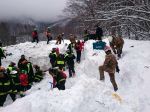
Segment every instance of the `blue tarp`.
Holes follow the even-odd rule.
[[[106,43],[102,41],[96,41],[98,42],[94,42],[93,45],[93,49],[96,50],[104,50],[104,49],[106,45]]]

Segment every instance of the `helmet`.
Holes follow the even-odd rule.
[[[105,52],[110,51],[111,51],[111,48],[109,46],[105,46],[104,50]]]
[[[0,65],[0,70],[1,72],[5,71],[5,68],[1,66]]]
[[[52,48],[52,51],[56,51],[56,48]]]
[[[11,62],[10,65],[15,66],[17,64],[15,62]]]
[[[36,69],[37,69],[41,68],[37,65],[34,65],[32,66]]]
[[[34,27],[34,31],[37,31],[36,27],[35,29]]]
[[[25,58],[25,55],[21,55],[21,58]]]

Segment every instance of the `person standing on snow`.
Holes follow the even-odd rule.
[[[99,25],[96,25],[96,37],[98,40],[102,40],[103,32],[102,28],[99,27]]]
[[[65,62],[66,62],[69,69],[69,77],[75,76],[75,71],[74,66],[75,68],[74,63],[75,55],[68,50],[65,54]]]
[[[33,41],[31,42],[35,42],[36,40],[37,44],[39,42],[37,29],[35,27],[33,33],[32,31],[32,35]]]
[[[5,53],[4,55],[4,50],[2,48],[2,42],[0,40],[0,67],[2,65],[1,60],[4,56],[6,59]]]
[[[53,69],[56,65],[56,59],[57,57],[56,48],[53,48],[50,54],[49,53],[50,62]]]
[[[115,71],[119,73],[120,69],[119,71],[118,63],[115,56],[111,53],[111,51],[110,47],[106,46],[105,49],[106,56],[105,59],[104,64],[101,66],[99,66],[100,80],[104,80],[105,79],[104,75],[104,71],[107,72],[108,72],[110,79],[111,82],[114,88],[114,91],[117,91],[118,89],[118,87],[115,80]]]
[[[81,59],[81,53],[83,46],[83,45],[80,41],[79,39],[75,45],[76,52],[77,56],[76,61],[78,63],[80,63]]]
[[[61,44],[61,42],[63,39],[64,33],[60,34],[56,37],[56,42],[57,46],[59,44]]]
[[[13,87],[12,82],[8,75],[7,75],[6,71],[4,67],[0,66],[0,107],[3,106],[4,103],[7,97],[7,95],[11,95],[10,96],[14,102],[16,99],[16,93],[15,95],[12,91]]]
[[[49,41],[53,40],[52,39],[52,37],[50,27],[48,27],[46,33],[47,40],[47,44],[49,44]]]
[[[59,53],[56,58],[56,67],[59,67],[60,70],[65,70],[65,63],[64,54]]]
[[[16,64],[17,63],[11,62],[7,68],[7,73],[9,77],[12,81],[13,87],[12,91],[15,95],[16,94],[19,92],[20,87],[19,74],[19,69],[15,66]]]
[[[74,53],[76,41],[75,37],[71,34],[70,35],[69,39],[71,43],[68,45],[67,49],[72,53]]]

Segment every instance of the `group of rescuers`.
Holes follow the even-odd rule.
[[[6,58],[4,51],[2,48],[2,42],[0,42],[0,106],[3,106],[4,103],[8,94],[9,94],[13,101],[17,100],[16,99],[16,95],[18,94],[22,97],[24,96],[24,92],[31,88],[33,82],[39,82],[43,79],[44,73],[46,71],[42,71],[38,65],[32,65],[32,63],[25,58],[25,55],[21,55],[21,58],[18,63],[18,66],[16,66],[16,63],[12,62],[9,65],[6,69],[2,67],[1,60],[4,56]],[[74,59],[76,58],[76,62],[80,64],[81,58],[81,52],[82,52],[84,48],[84,42],[76,41],[73,35],[70,35],[70,43],[68,46],[67,50],[65,54],[60,53],[58,48],[53,48],[50,54],[49,55],[51,66],[52,67],[48,69],[50,75],[52,75],[53,79],[53,88],[57,88],[60,90],[65,90],[65,84],[67,76],[65,72],[64,72],[66,68],[68,69],[69,73],[69,77],[71,77],[75,76],[75,68],[74,70],[75,64]],[[104,80],[104,71],[109,73],[110,80],[114,88],[114,92],[118,90],[118,87],[115,80],[115,72],[119,72],[120,71],[118,65],[118,63],[115,56],[112,52],[110,47],[106,46],[104,46],[103,50],[105,51],[106,55],[104,63],[102,66],[99,66],[100,80]],[[102,42],[102,33],[100,28],[101,31],[100,32],[101,34],[97,34],[97,42]],[[61,42],[58,42],[59,38],[56,43],[57,44],[61,44]],[[51,38],[47,37],[48,39],[47,44]],[[75,55],[74,49],[76,52],[76,57]],[[109,44],[113,45],[113,42]],[[35,71],[33,69],[34,67]]]

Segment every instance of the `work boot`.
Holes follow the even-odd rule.
[[[114,91],[117,91],[118,89],[118,87],[114,87]]]

